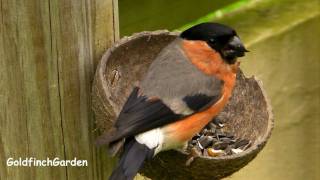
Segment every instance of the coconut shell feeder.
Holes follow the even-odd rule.
[[[223,111],[219,114],[219,118],[225,121],[225,128],[236,136],[250,140],[251,146],[241,153],[216,157],[200,156],[193,161],[189,167],[185,165],[188,156],[187,152],[180,150],[172,150],[160,153],[149,162],[146,162],[140,173],[154,180],[173,179],[177,179],[186,180],[190,179],[205,180],[219,179],[228,176],[242,168],[252,160],[262,149],[266,143],[271,133],[273,126],[273,117],[271,107],[269,102],[259,80],[254,77],[246,78],[240,70],[237,76],[236,85],[231,98]],[[133,88],[139,81],[147,70],[150,64],[160,51],[164,47],[177,37],[177,33],[171,33],[167,31],[155,31],[153,32],[142,32],[129,37],[125,37],[115,44],[104,54],[96,72],[93,87],[93,108],[96,118],[96,124],[101,131],[108,130],[112,125],[123,104]]]

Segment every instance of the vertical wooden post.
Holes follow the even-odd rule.
[[[91,101],[90,96],[92,79],[96,64],[107,47],[118,38],[117,0],[0,0],[0,179],[90,179],[94,180],[105,178],[100,175],[101,168],[106,172],[111,162],[106,162],[106,156],[102,164],[101,159],[102,154],[93,146],[94,134],[94,122],[91,110]],[[7,167],[6,160],[11,157],[15,159],[31,157],[42,159],[57,157],[61,159],[71,159],[75,158],[88,160],[88,167]]]

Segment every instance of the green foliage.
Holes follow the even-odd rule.
[[[223,7],[198,19],[187,24],[183,26],[176,29],[175,31],[182,31],[191,27],[194,25],[205,22],[212,21],[217,18],[222,16],[228,13],[238,10],[247,5],[248,5],[249,2],[253,0],[240,0],[236,2],[229,5],[225,7]]]

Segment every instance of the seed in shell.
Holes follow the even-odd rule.
[[[217,150],[212,148],[208,148],[207,151],[208,155],[212,157],[215,157],[220,156],[224,154],[224,151],[222,150]]]
[[[218,118],[214,118],[214,120],[212,122],[217,126],[221,128],[224,127],[224,123],[223,125],[224,122],[220,119]]]

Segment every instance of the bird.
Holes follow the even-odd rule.
[[[131,93],[124,104],[115,122],[110,130],[102,134],[95,142],[99,145],[107,145],[111,155],[120,154],[120,160],[108,180],[132,180],[146,161],[151,160],[154,156],[160,152],[172,149],[183,148],[192,137],[199,132],[214,118],[215,118],[224,107],[232,94],[236,79],[236,75],[240,65],[237,57],[243,57],[248,50],[245,47],[234,29],[226,25],[212,22],[207,22],[195,25],[184,31],[165,47],[160,52],[152,62],[147,71],[137,86],[133,87]]]

